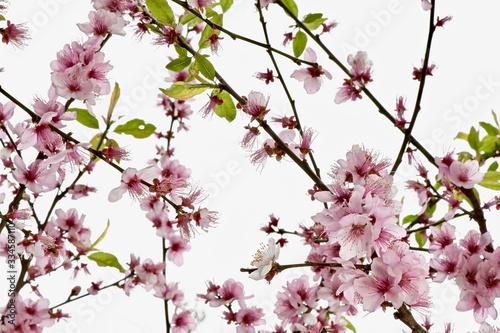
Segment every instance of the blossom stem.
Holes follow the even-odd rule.
[[[322,41],[319,36],[314,34],[285,6],[281,0],[277,0],[276,2],[295,22],[303,31],[313,39],[328,56],[330,60],[334,62],[345,74],[352,78],[352,76],[348,69],[341,63]],[[391,123],[395,125],[396,121],[387,110],[370,91],[370,90],[363,86],[362,90],[377,108],[379,113],[380,113],[390,121]],[[422,144],[411,135],[410,134],[409,140],[426,158],[431,164],[436,165],[434,158]],[[405,132],[404,128],[397,127],[400,131]]]
[[[394,314],[395,319],[396,319],[400,320],[412,330],[411,333],[427,333],[429,332],[420,326],[416,321],[410,311],[404,303]]]
[[[186,2],[178,0],[173,0],[171,1],[179,5],[200,19],[213,29],[223,32],[234,40],[238,39],[248,43],[265,49],[269,52],[271,51],[291,60],[298,65],[302,64],[306,64],[315,67],[319,64],[295,57],[287,53],[272,47],[269,42],[263,43],[255,40],[235,33],[215,23],[204,17],[198,12],[192,9]]]
[[[56,305],[50,308],[49,310],[53,310],[64,305],[91,295],[93,295],[89,293],[86,293],[86,294],[71,298],[71,296],[69,296],[67,300]],[[120,282],[124,281],[128,278],[132,276],[134,274],[130,274],[115,282],[105,286],[99,288],[99,291],[112,287],[118,287]]]
[[[2,94],[22,109],[31,116],[34,121],[39,121],[40,117],[13,96],[3,89],[0,84],[0,94]],[[124,172],[124,169],[104,156],[101,152],[95,149],[91,148],[84,148],[95,156],[102,160],[115,169],[122,173]],[[81,143],[70,135],[64,132],[59,129],[51,124],[48,124],[49,128],[54,132],[58,134],[67,141],[76,144]],[[170,205],[177,211],[181,211],[181,207],[166,197],[162,195],[162,199],[166,201]],[[141,179],[141,183],[147,187],[151,187],[153,185]],[[1,223],[0,224],[0,233],[3,228]]]
[[[299,116],[296,108],[295,101],[292,97],[283,76],[282,75],[279,67],[277,62],[271,49],[267,49],[267,52],[270,58],[277,73],[278,78],[288,99],[297,123],[296,122],[296,127],[301,137],[304,135]],[[267,44],[270,45],[270,42],[267,27],[267,23],[265,22],[261,6],[260,5],[260,0],[258,0],[258,5],[257,7],[262,28],[264,33],[265,39]],[[313,167],[318,178],[321,178],[320,171],[315,160],[313,153],[309,152],[310,159]],[[325,207],[326,209],[326,202]]]
[[[430,10],[429,19],[429,29],[427,41],[425,54],[423,63],[422,74],[420,82],[416,100],[413,114],[408,127],[404,133],[404,138],[402,143],[400,149],[390,173],[392,175],[394,175],[402,161],[403,156],[406,150],[406,146],[407,146],[410,140],[411,134],[417,119],[417,117],[421,109],[421,102],[422,98],[427,75],[428,71],[428,67],[432,42],[433,37],[435,30],[435,26],[434,22],[435,18],[435,0],[431,0],[432,5]]]

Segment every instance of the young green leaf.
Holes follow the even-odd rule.
[[[126,272],[125,271],[125,270],[118,260],[117,257],[112,254],[104,252],[97,252],[88,256],[88,260],[89,259],[95,262],[96,262],[97,265],[101,267],[113,267],[117,269],[122,273]]]
[[[420,248],[421,248],[425,245],[427,241],[427,237],[423,236],[421,232],[415,232],[415,239],[419,247]]]
[[[298,15],[298,8],[294,0],[281,0],[281,2],[296,18]]]
[[[164,89],[160,88],[161,91],[169,97],[184,100],[191,98],[197,95],[203,93],[207,89],[211,87],[215,88],[215,86],[208,84],[187,84],[184,82],[179,81],[174,83],[170,88]]]
[[[500,172],[488,170],[484,175],[483,180],[477,184],[479,185],[486,188],[494,190],[500,190]]]
[[[4,21],[5,19],[5,17],[4,16],[0,14],[0,21]]]
[[[311,30],[314,30],[321,26],[323,22],[324,22],[328,19],[327,18],[323,18],[323,14],[321,13],[313,13],[306,15],[302,21],[307,28]]]
[[[494,118],[495,124],[498,126],[496,127],[500,127],[497,117],[496,113],[492,110],[491,110],[493,118]]]
[[[492,163],[491,164],[488,168],[488,171],[496,171],[498,169],[499,163],[496,161]]]
[[[416,221],[419,217],[419,215],[413,214],[411,215],[405,216],[402,221],[403,225],[404,224],[410,223]]]
[[[342,316],[342,318],[346,323],[346,328],[350,330],[354,333],[356,333],[356,330],[354,326],[351,321],[349,321],[346,317]]]
[[[146,0],[146,4],[149,9],[151,13],[160,23],[165,24],[172,25],[175,19],[174,14],[171,8],[166,0]]]
[[[106,119],[108,123],[111,120],[112,114],[120,96],[120,88],[118,84],[119,83],[115,83],[114,89],[111,96],[110,104],[108,108],[107,118]]]
[[[220,98],[223,102],[222,104],[218,105],[216,105],[214,112],[217,115],[222,118],[224,118],[229,122],[233,121],[235,119],[236,115],[236,108],[232,98],[230,94],[226,91],[223,91],[218,94],[218,98]]]
[[[201,73],[203,75],[208,79],[213,81],[215,76],[215,71],[214,67],[210,61],[204,56],[197,53],[194,57],[197,64],[197,66]]]
[[[220,0],[220,4],[223,11],[223,12],[227,12],[233,4],[233,0]]]
[[[495,136],[499,134],[499,132],[498,128],[491,124],[484,122],[479,122],[480,126],[484,128],[489,135],[493,135]]]
[[[468,142],[470,146],[474,151],[479,152],[479,134],[477,130],[473,127],[471,127],[468,137]]]
[[[110,222],[108,218],[106,227],[105,229],[95,242],[92,244],[89,250],[90,251],[98,250],[96,248],[96,247],[105,237],[110,226]]]
[[[99,129],[99,124],[97,118],[92,115],[88,110],[79,108],[71,108],[67,110],[70,112],[76,112],[77,117],[75,119],[83,125],[87,127],[95,129]]]
[[[149,137],[156,130],[155,126],[151,124],[147,124],[141,119],[132,119],[126,123],[118,126],[115,128],[114,132],[120,134],[128,134],[140,139]]]
[[[166,65],[166,68],[175,72],[180,72],[191,64],[191,58],[189,57],[182,57],[184,58],[179,58],[172,61]]]
[[[293,40],[293,50],[295,57],[300,57],[304,51],[306,47],[307,43],[307,35],[303,32],[299,30],[296,34]]]

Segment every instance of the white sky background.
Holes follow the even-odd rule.
[[[245,283],[247,293],[256,295],[253,302],[271,313],[274,296],[286,281],[307,271],[283,272],[270,283],[250,280],[239,268],[248,266],[254,252],[268,238],[258,229],[267,222],[270,212],[279,217],[281,226],[292,231],[300,223],[310,223],[310,216],[321,210],[319,203],[310,201],[305,193],[312,183],[293,163],[269,160],[261,173],[256,170],[239,146],[248,119],[240,114],[231,125],[217,117],[207,120],[195,114],[188,123],[192,131],[180,133],[173,142],[177,159],[192,170],[192,178],[212,193],[208,207],[221,213],[218,227],[196,237],[182,267],[169,266],[167,280],[180,281],[190,307],[195,305],[195,294],[205,292],[205,282],[211,279],[220,284],[227,278],[232,277]],[[490,109],[498,110],[500,103],[500,50],[496,42],[500,28],[498,18],[500,3],[493,0],[476,3],[445,0],[437,3],[437,16],[453,15],[453,20],[435,34],[430,61],[439,66],[434,77],[428,78],[420,116],[413,134],[434,154],[439,155],[459,143],[462,150],[465,145],[452,140],[458,131],[466,131],[480,121],[492,122]],[[419,84],[411,79],[412,66],[420,66],[427,36],[428,14],[421,9],[419,0],[326,1],[298,1],[301,16],[311,12],[324,12],[327,18],[336,20],[341,24],[323,40],[344,63],[348,53],[365,49],[374,64],[373,81],[368,87],[388,110],[393,110],[396,95],[407,96],[407,109],[412,109]],[[397,155],[402,135],[380,115],[366,97],[355,103],[333,104],[334,95],[345,76],[318,51],[319,63],[334,76],[316,95],[306,95],[300,82],[288,79],[289,87],[296,98],[302,124],[319,132],[312,146],[323,176],[337,159],[343,158],[352,145],[360,143],[392,159]],[[0,67],[6,68],[0,75],[1,86],[29,106],[35,95],[45,98],[50,84],[50,63],[65,43],[86,38],[74,24],[84,22],[91,7],[88,1],[41,0],[28,2],[12,1],[7,17],[14,22],[31,22],[33,39],[23,51],[4,46],[0,50]],[[129,28],[127,37],[113,36],[103,50],[114,68],[108,76],[109,81],[120,83],[122,94],[116,113],[129,119],[141,118],[160,127],[168,125],[156,103],[158,90],[149,86],[155,82],[161,87],[167,87],[165,65],[174,50],[151,45],[147,38],[140,42],[135,41]],[[106,220],[111,219],[111,229],[99,248],[118,256],[123,265],[129,260],[129,252],[159,261],[161,244],[141,210],[127,197],[115,204],[109,204],[106,199],[110,190],[119,184],[120,175],[104,165],[99,165],[94,175],[83,181],[100,188],[96,196],[76,202],[95,238],[104,229]],[[59,323],[46,331],[51,333],[88,332],[161,332],[164,324],[162,301],[137,289],[129,299],[117,291],[104,292],[94,299],[87,298],[63,308],[74,317],[67,323]],[[254,90],[271,95],[270,106],[275,115],[290,115],[290,109],[277,82],[269,86],[252,77],[258,71],[263,71],[272,64],[265,52],[224,36],[219,54],[210,58],[221,75],[243,96]],[[434,289],[434,332],[442,332],[442,322],[454,321],[456,333],[477,329],[471,313],[458,313],[453,310],[458,299],[456,288],[451,285]],[[225,17],[224,27],[240,34],[263,40],[258,18],[251,1],[235,0],[235,4]],[[91,284],[87,278],[71,282],[63,272],[40,280],[41,291],[54,304],[66,298],[72,287],[79,284],[85,289]],[[400,332],[406,326],[393,319],[391,310],[352,319],[359,332],[373,332],[374,323],[386,332]],[[133,160],[121,165],[142,168],[154,152],[154,147],[116,135],[118,142],[131,150]],[[214,311],[198,302],[196,306],[208,316],[195,332],[235,332],[220,317],[220,308]],[[271,39],[279,47],[291,21],[271,5],[267,17]],[[283,249],[279,263],[302,262],[307,254],[296,240],[290,238],[291,244]],[[111,269],[94,269],[94,281],[101,278],[107,283],[120,276]],[[403,196],[402,182],[416,173],[403,165],[395,179]],[[277,56],[287,78],[297,66]],[[99,98],[95,113],[105,114],[110,97]],[[96,132],[81,130],[74,134],[81,141],[89,140]],[[489,223],[494,239],[500,235],[494,216]],[[207,102],[203,99],[192,104],[195,112]],[[66,199],[60,207],[70,208],[75,202]],[[405,202],[416,202],[415,196],[408,195]],[[462,220],[462,225],[476,227],[470,222]],[[413,204],[406,214],[417,212]],[[463,236],[467,229],[460,229]]]

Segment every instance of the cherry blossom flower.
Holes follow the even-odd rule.
[[[187,0],[188,5],[192,7],[200,9],[200,11],[202,11],[203,12],[205,8],[206,8],[213,4],[213,0]]]
[[[354,281],[354,287],[361,296],[363,300],[363,309],[370,312],[374,311],[385,301],[389,301],[393,304],[395,308],[399,308],[403,304],[402,290],[399,284],[401,277],[401,270],[396,266],[392,267],[384,263],[381,258],[375,258],[371,265],[371,275],[366,277],[362,277]]]
[[[366,52],[362,51],[358,51],[355,56],[349,55],[347,60],[349,65],[351,65],[351,69],[349,71],[351,75],[351,78],[345,79],[343,84],[337,93],[334,100],[336,104],[340,104],[350,99],[350,100],[354,101],[361,98],[361,93],[367,83],[372,81],[371,72],[372,63],[369,59]]]
[[[13,116],[14,112],[15,105],[14,103],[9,101],[10,102],[8,102],[4,104],[0,103],[0,126],[2,126]]]
[[[244,293],[244,288],[242,282],[237,282],[232,279],[227,279],[224,283],[217,291],[218,297],[209,301],[209,305],[212,307],[218,307],[222,305],[228,305],[232,302],[236,300],[237,301],[241,301],[245,298]]]
[[[142,184],[142,180],[147,180],[148,178],[152,178],[158,173],[156,169],[152,167],[148,167],[140,170],[133,168],[128,168],[123,171],[121,182],[120,186],[119,186],[111,191],[108,196],[108,200],[111,202],[115,202],[121,199],[125,192],[129,192],[130,196],[138,199],[142,197],[147,191],[146,185]]]
[[[266,84],[269,84],[270,82],[274,82],[274,78],[273,71],[270,69],[268,67],[266,72],[260,72],[256,73],[255,77],[260,80],[265,81]]]
[[[355,258],[360,258],[365,255],[370,256],[372,250],[371,246],[373,239],[373,228],[369,218],[367,216],[355,214],[350,214],[343,218],[338,222],[341,227],[341,229],[332,235],[332,241],[338,242],[341,246],[339,255],[341,259],[348,260]]]
[[[77,25],[81,31],[90,36],[93,35],[98,35],[105,36],[109,33],[110,34],[114,34],[124,36],[125,32],[123,29],[127,23],[123,18],[121,14],[117,14],[116,12],[112,12],[102,9],[95,11],[91,11],[88,16],[89,22],[85,23],[81,23],[77,24]]]
[[[469,189],[473,187],[483,179],[484,173],[479,172],[479,163],[475,160],[469,160],[464,162],[456,161],[452,162],[449,169],[450,173],[448,178],[453,184]]]
[[[474,291],[468,290],[470,291],[462,291],[460,297],[460,301],[457,303],[456,310],[461,311],[461,312],[466,311],[473,310],[474,318],[477,323],[482,323],[490,316],[494,319],[496,319],[498,315],[497,311],[492,300],[479,294]]]
[[[195,322],[190,311],[188,310],[183,310],[183,311],[175,313],[172,318],[172,333],[187,333],[194,329],[196,326]]]
[[[134,13],[137,9],[137,4],[136,0],[93,0],[93,4],[94,8],[98,10],[101,9],[105,9],[112,12],[118,12],[122,14],[128,11]]]
[[[175,306],[180,307],[182,306],[184,299],[184,294],[179,288],[179,283],[169,283],[167,284],[161,284],[155,287],[155,296],[165,300],[171,301]]]
[[[22,158],[16,155],[14,158],[14,163],[16,168],[13,172],[13,176],[15,180],[24,185],[34,193],[39,193],[51,190],[55,188],[59,182],[57,175],[57,171],[58,165],[47,165],[41,160],[35,160],[27,168]]]
[[[259,119],[263,120],[265,115],[270,111],[267,107],[269,101],[269,97],[266,98],[261,92],[251,91],[245,104],[242,108],[244,112],[251,116],[251,120]]]
[[[291,74],[291,78],[294,78],[301,82],[304,82],[304,87],[305,91],[309,94],[313,94],[319,91],[322,85],[322,81],[321,76],[323,75],[331,80],[332,78],[331,74],[318,65],[317,67],[310,67],[296,70]],[[309,62],[316,63],[317,61],[317,57],[315,51],[311,48],[307,47],[305,51],[304,59]]]
[[[261,325],[265,324],[267,322],[263,319],[264,313],[262,309],[254,306],[251,307],[240,309],[236,315],[236,318],[235,318],[239,325],[235,328],[237,333],[256,333],[254,326]]]
[[[167,259],[173,262],[175,265],[180,266],[184,263],[183,254],[191,249],[190,244],[183,238],[176,235],[172,235],[167,238],[170,244],[167,251]]]
[[[71,45],[66,44],[64,48],[57,53],[57,59],[51,62],[50,66],[53,71],[51,74],[51,79],[57,95],[67,99],[74,98],[74,99],[84,101],[90,106],[95,104],[95,96],[108,94],[110,91],[110,84],[105,75],[113,68],[108,62],[104,62],[104,53],[99,52],[100,45],[102,41],[102,36],[95,36],[90,38],[84,43],[73,42]]]
[[[421,0],[421,4],[422,8],[426,11],[430,10],[432,7],[432,2],[431,4],[430,0]]]
[[[276,244],[273,238],[269,238],[267,246],[263,245],[263,243],[261,247],[254,256],[254,258],[251,263],[251,265],[257,268],[256,270],[249,275],[249,277],[255,280],[265,279],[270,281],[276,272],[273,272],[272,269],[279,257],[280,249]]]
[[[10,44],[18,48],[25,46],[25,41],[29,38],[28,29],[24,23],[20,24],[15,24],[8,20],[7,21],[7,28],[0,28],[0,34],[2,37],[2,42],[6,44]]]

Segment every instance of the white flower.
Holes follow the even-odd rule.
[[[254,256],[254,258],[251,265],[257,268],[256,270],[249,275],[249,277],[255,280],[260,280],[265,278],[267,274],[271,271],[273,264],[278,259],[279,255],[279,246],[277,246],[273,238],[270,238],[267,246],[262,243],[261,247]]]

